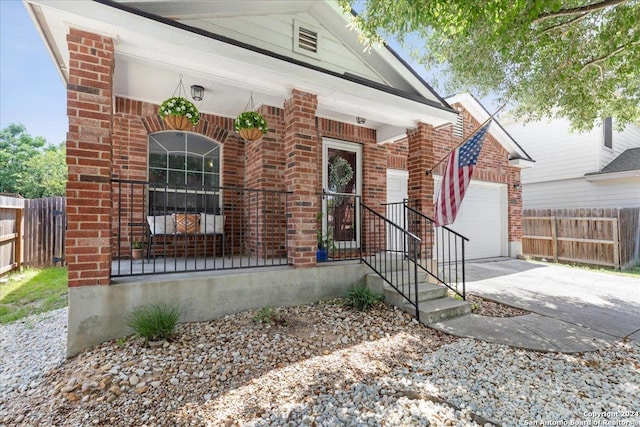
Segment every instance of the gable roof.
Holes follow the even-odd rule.
[[[198,106],[202,111],[232,117],[241,111],[252,94],[257,103],[281,107],[293,87],[318,95],[318,116],[356,123],[356,115],[367,119],[366,127],[401,133],[421,121],[437,126],[455,121],[456,112],[395,53],[384,45],[363,53],[355,32],[347,28],[347,18],[333,1],[300,0],[198,1],[95,0],[91,2],[60,2],[45,0],[25,0],[64,78],[68,64],[65,36],[69,25],[116,39],[116,71],[114,77],[114,91],[116,95],[158,104],[171,95],[182,73],[185,85],[198,84],[206,88],[205,98]],[[291,50],[293,24],[298,21],[319,29],[320,41],[332,47],[324,57],[310,57]]]
[[[502,126],[497,119],[497,117],[494,117],[488,131],[496,140],[509,154],[509,159],[510,165],[523,168],[533,167],[535,162],[508,132]],[[479,101],[472,95],[468,93],[461,93],[446,98],[447,102],[452,105],[458,103],[478,121],[478,123],[483,123],[492,116]]]

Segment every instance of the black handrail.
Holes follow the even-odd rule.
[[[424,253],[418,259],[418,266],[436,280],[464,299],[466,299],[465,266],[465,243],[470,239],[445,226],[436,226],[435,221],[409,205],[408,201],[403,202],[409,229],[422,238],[425,244],[422,249]]]
[[[416,319],[419,320],[418,275],[418,257],[422,239],[364,204],[360,203],[360,212],[362,232],[361,253],[361,260],[366,264],[388,284],[396,290],[415,310]],[[399,244],[397,236],[401,236],[404,247],[400,256],[394,248]],[[411,261],[409,269],[404,268],[405,260]],[[389,239],[396,240],[390,242]]]

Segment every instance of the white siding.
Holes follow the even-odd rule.
[[[511,135],[536,162],[534,168],[521,170],[521,179],[523,186],[523,208],[608,208],[640,206],[640,177],[590,182],[583,178],[585,174],[599,171],[628,148],[640,147],[640,127],[631,125],[622,132],[616,132],[614,127],[612,150],[604,147],[602,125],[597,126],[587,133],[571,133],[568,121],[564,120],[536,121],[525,125],[515,122],[502,124]]]
[[[615,121],[614,126],[612,145],[612,149],[604,147],[604,143],[601,141],[601,152],[599,169],[602,169],[627,149],[640,147],[640,126],[630,125],[625,128],[622,132],[617,132],[615,129]]]
[[[582,178],[540,183],[532,183],[523,185],[523,208],[606,208],[629,207],[640,207],[640,177],[622,180],[589,182]]]
[[[196,27],[218,34],[292,58],[340,73],[348,72],[381,83],[385,83],[382,77],[375,72],[353,52],[325,28],[310,13],[299,13],[295,15],[276,15],[215,18],[191,20],[187,19],[180,20],[182,23]],[[321,30],[319,35],[320,43],[319,60],[293,51],[293,36],[294,20],[302,25],[305,23]]]
[[[601,128],[594,128],[590,133],[569,133],[569,122],[562,120],[532,122],[525,125],[514,122],[502,125],[511,135],[536,162],[533,168],[523,169],[521,173],[522,184],[528,183],[582,177],[586,173],[598,171],[596,151],[602,141],[602,135]]]

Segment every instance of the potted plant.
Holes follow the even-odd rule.
[[[197,124],[201,118],[198,110],[193,103],[182,97],[178,96],[167,99],[160,105],[159,113],[167,125],[173,129],[178,130],[186,130]]]
[[[237,116],[234,122],[234,127],[241,137],[248,141],[254,141],[260,138],[262,135],[267,133],[268,129],[267,123],[263,116],[256,112],[252,111],[246,111]]]
[[[144,257],[144,253],[145,243],[141,241],[133,241],[131,245],[131,255],[132,259],[137,260],[141,259]]]
[[[328,259],[328,255],[329,249],[333,247],[333,242],[331,238],[328,234],[323,234],[320,229],[318,231],[317,240],[318,244],[318,248],[316,254],[317,262],[326,262]]]

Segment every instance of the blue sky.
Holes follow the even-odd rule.
[[[31,136],[42,136],[51,144],[58,144],[66,139],[67,126],[66,107],[66,89],[62,78],[56,69],[43,41],[31,20],[22,1],[16,0],[0,0],[0,130],[5,128],[11,123],[23,123]]]

